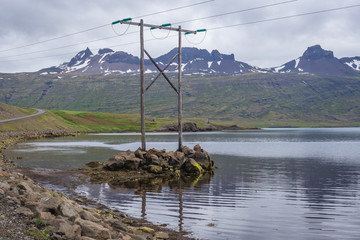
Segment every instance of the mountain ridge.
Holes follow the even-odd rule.
[[[322,49],[321,45],[315,45],[307,48],[303,55],[280,66],[269,68],[261,68],[236,60],[234,54],[223,54],[215,49],[210,52],[208,50],[191,47],[182,48],[182,69],[185,74],[223,74],[227,75],[232,74],[239,74],[255,72],[268,73],[288,73],[338,75],[356,75],[360,70],[360,57],[347,57],[339,59],[335,57],[332,51]],[[40,72],[52,72],[61,73],[76,72],[109,74],[114,73],[130,73],[135,74],[139,73],[139,69],[140,59],[137,57],[123,51],[117,51],[107,48],[102,48],[94,55],[88,47],[85,50],[81,51],[72,58],[69,62],[65,62],[59,65],[40,70]],[[153,59],[161,69],[164,69],[171,60],[178,52],[178,48],[174,48],[167,53]],[[149,59],[144,60],[145,73],[156,73],[159,72]],[[165,71],[174,72],[178,70],[177,57],[169,66]]]

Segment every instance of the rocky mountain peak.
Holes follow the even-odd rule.
[[[323,58],[334,58],[334,55],[332,51],[325,50],[319,45],[313,45],[315,46],[308,47],[306,51],[304,53],[302,57],[309,60],[315,60]]]
[[[89,48],[86,48],[86,50],[80,51],[76,56],[72,58],[68,65],[70,67],[83,63],[87,59],[91,56],[93,55],[93,54]]]
[[[102,54],[115,52],[111,49],[107,48],[102,48],[104,49],[100,49],[98,52],[98,54]]]

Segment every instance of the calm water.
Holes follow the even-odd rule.
[[[259,131],[200,133],[185,134],[184,139],[186,145],[193,146],[198,143],[212,155],[218,168],[212,176],[206,176],[193,182],[182,183],[176,182],[159,182],[155,187],[139,186],[129,189],[123,186],[110,186],[106,184],[83,184],[76,187],[75,192],[136,217],[145,219],[157,224],[166,224],[172,229],[190,231],[190,236],[202,239],[360,239],[360,128],[334,128],[332,129],[267,129]],[[22,157],[15,160],[18,166],[64,170],[82,167],[88,161],[105,161],[119,150],[136,149],[140,146],[140,135],[110,134],[95,134],[83,136],[42,140],[18,145],[7,151],[7,156]],[[148,148],[154,147],[159,149],[176,150],[177,134],[148,134]]]

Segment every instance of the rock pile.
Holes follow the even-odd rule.
[[[169,239],[169,234],[162,232],[157,232],[149,227],[153,232],[144,231],[142,227],[131,226],[132,220],[125,215],[120,217],[106,212],[90,208],[81,207],[75,202],[64,196],[59,192],[49,190],[41,186],[37,185],[34,181],[19,173],[4,171],[0,163],[0,201],[13,205],[15,210],[13,214],[17,214],[25,216],[33,222],[35,226],[25,234],[29,236],[33,236],[36,239],[56,239],[60,240],[71,239],[85,240],[106,239]]]
[[[164,150],[151,149],[147,151],[142,151],[140,148],[134,152],[129,151],[121,152],[109,159],[103,168],[110,171],[127,170],[139,170],[137,169],[145,170],[151,173],[160,174],[169,172],[179,174],[187,174],[200,175],[205,171],[210,171],[214,169],[214,162],[208,152],[201,148],[200,145],[196,145],[192,150],[188,146],[183,147],[181,151],[173,151],[167,152]]]

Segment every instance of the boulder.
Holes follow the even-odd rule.
[[[126,169],[130,170],[134,170],[138,169],[141,163],[142,163],[142,159],[136,158],[134,154],[134,157],[129,159],[126,159],[124,162],[123,168]]]
[[[203,169],[194,159],[190,158],[188,158],[183,164],[181,167],[181,170],[184,171],[189,174],[199,175],[203,173],[204,170]]]
[[[182,152],[187,156],[188,156],[194,153],[194,152],[195,151],[190,148],[186,146],[185,145],[182,149]]]
[[[87,220],[84,220],[80,218],[79,218],[75,220],[75,224],[76,224],[80,225],[82,234],[84,236],[96,239],[101,240],[111,239],[111,233],[109,229],[105,228],[101,225]]]
[[[106,170],[112,171],[116,171],[120,170],[124,168],[124,161],[126,160],[122,159],[123,160],[117,159],[117,160],[113,158],[111,158],[111,160],[110,158],[103,168]]]
[[[134,153],[136,157],[141,159],[145,159],[145,157],[146,151],[144,151],[140,148],[138,148]]]
[[[159,166],[161,162],[160,161],[159,157],[155,154],[153,154],[149,151],[150,152],[147,152],[145,156],[146,158],[146,164],[151,165],[157,165]]]
[[[77,207],[69,202],[67,201],[63,201],[59,206],[58,210],[61,215],[63,216],[71,219],[72,218],[73,220],[79,216],[78,212],[79,212]]]
[[[79,239],[81,236],[81,227],[79,225],[75,225],[66,223],[60,223],[59,230],[57,231],[65,234],[65,236],[69,239]]]

